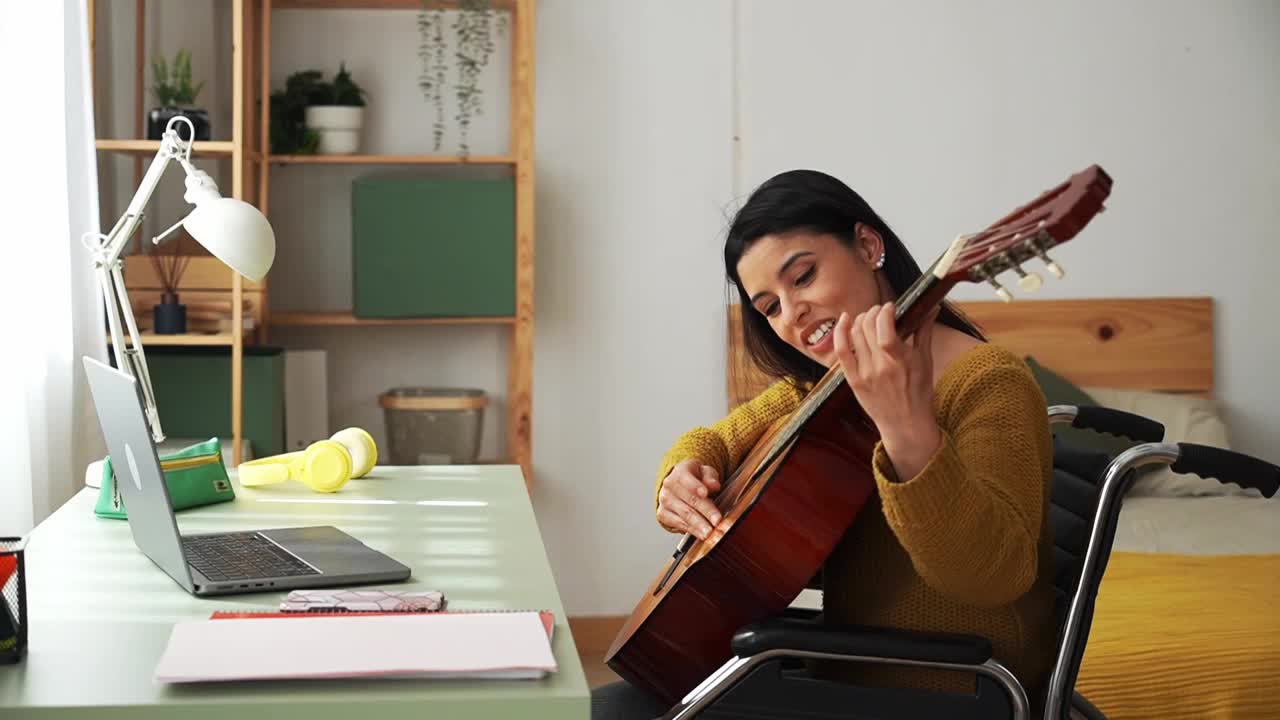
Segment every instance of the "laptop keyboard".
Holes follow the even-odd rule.
[[[189,564],[213,581],[225,581],[277,577],[315,575],[321,574],[258,533],[231,533],[219,535],[183,537],[182,542]]]

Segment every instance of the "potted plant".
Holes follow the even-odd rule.
[[[317,151],[321,154],[354,154],[359,148],[359,137],[363,121],[366,92],[356,84],[343,63],[331,83],[319,83],[319,92],[305,110],[305,124],[308,129],[316,131],[319,135]]]
[[[160,140],[169,120],[176,116],[185,116],[190,120],[194,129],[195,140],[209,140],[211,135],[209,116],[205,109],[193,107],[204,82],[192,86],[191,58],[189,50],[183,49],[177,52],[173,62],[171,73],[163,55],[157,53],[152,62],[153,83],[152,89],[160,106],[149,110],[147,121],[147,139]],[[189,132],[185,124],[177,124],[176,130],[182,140],[187,141]]]
[[[187,329],[186,306],[179,303],[177,288],[189,261],[189,256],[180,255],[175,252],[161,252],[153,250],[149,255],[162,287],[161,300],[153,309],[153,332],[157,334],[184,334]]]
[[[283,89],[274,91],[270,98],[270,123],[269,127],[270,151],[274,155],[314,154],[319,144],[319,134],[313,129],[308,128],[306,122],[306,110],[309,105],[327,102],[329,91],[319,70],[304,70],[295,72],[288,76]]]

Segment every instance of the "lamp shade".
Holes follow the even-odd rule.
[[[265,276],[273,263],[276,245],[273,229],[265,217],[257,208],[239,199],[219,197],[212,193],[208,196],[197,199],[195,209],[183,220],[183,225],[189,234],[218,259],[242,275],[254,281],[259,281]]]

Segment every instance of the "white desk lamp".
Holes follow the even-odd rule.
[[[242,275],[255,281],[264,277],[275,258],[275,237],[270,224],[258,209],[238,199],[222,197],[211,176],[190,164],[191,141],[183,143],[174,128],[176,121],[188,124],[189,137],[194,138],[194,129],[189,119],[177,115],[167,125],[157,153],[126,211],[107,235],[95,232],[84,234],[82,241],[92,254],[107,308],[109,326],[119,368],[135,377],[141,385],[148,424],[157,443],[164,440],[148,369],[133,312],[127,296],[120,259],[130,239],[140,226],[147,205],[170,160],[178,161],[186,172],[184,200],[196,206],[191,213],[152,240],[156,245],[181,226],[213,255]],[[131,342],[126,347],[121,329],[122,316]]]

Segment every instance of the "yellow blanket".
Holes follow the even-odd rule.
[[[1280,590],[1280,555],[1199,556],[1114,552],[1098,594],[1092,627],[1076,688],[1111,720],[1130,718],[1173,720],[1180,718],[1280,718],[1280,612],[1276,611]]]

